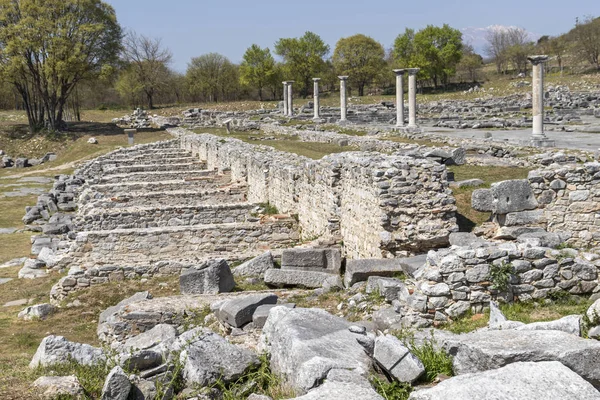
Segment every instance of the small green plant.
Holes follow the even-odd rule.
[[[260,203],[259,206],[262,210],[262,214],[267,215],[274,215],[279,214],[278,208],[274,206],[267,202],[268,203]]]
[[[385,400],[407,400],[412,392],[412,387],[408,384],[396,382],[389,382],[374,375],[372,375],[370,379],[372,385],[378,394],[382,396]]]
[[[284,383],[282,379],[273,373],[270,368],[269,358],[267,354],[260,355],[260,363],[258,367],[250,370],[236,381],[231,383],[225,383],[220,379],[212,386],[222,392],[222,400],[235,400],[244,399],[253,393],[265,395],[277,399],[295,397],[295,393]]]
[[[199,326],[204,326],[204,322],[206,317],[211,313],[210,305],[205,305],[198,309],[193,309],[187,310],[183,321],[182,326],[185,331],[192,329]]]
[[[492,283],[492,288],[497,290],[501,292],[505,292],[508,289],[509,285],[510,278],[513,272],[513,266],[509,263],[503,262],[500,264],[494,265],[493,263],[490,268],[490,279]]]
[[[82,365],[73,360],[68,361],[68,362],[45,367],[39,367],[33,372],[37,376],[63,376],[76,375],[88,398],[100,398],[105,379],[112,367],[110,363],[106,362],[96,364],[90,366]]]
[[[429,383],[434,381],[438,375],[453,376],[453,361],[451,356],[441,349],[436,349],[435,341],[432,337],[432,341],[426,341],[420,346],[411,345],[409,348],[414,355],[421,360],[425,368],[425,376],[421,379]]]

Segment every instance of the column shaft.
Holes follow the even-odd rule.
[[[342,121],[346,121],[347,119],[347,103],[346,82],[348,77],[346,76],[341,76],[339,77],[340,81],[340,102],[341,116],[340,120]]]
[[[288,82],[288,114],[290,117],[294,115],[293,106],[293,87],[292,87],[294,82],[293,81],[289,81],[291,82]]]
[[[283,115],[287,116],[288,114],[288,84],[287,82],[283,82]]]
[[[414,68],[410,68],[412,69],[408,69],[409,75],[409,85],[408,89],[409,105],[409,122],[408,127],[417,127],[416,110],[417,106],[416,99],[416,91],[417,87],[416,82],[416,76],[419,70],[420,69]]]
[[[320,78],[313,78],[314,84],[314,102],[313,106],[314,112],[314,119],[319,119],[320,117],[320,111],[319,90],[319,84]]]
[[[404,102],[403,83],[404,69],[398,69],[393,71],[396,73],[396,104],[397,118],[396,126],[400,127],[404,126]]]

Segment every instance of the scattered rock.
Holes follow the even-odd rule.
[[[29,365],[31,369],[41,366],[50,366],[67,362],[71,359],[79,364],[88,366],[103,362],[105,359],[102,349],[96,348],[86,344],[71,342],[61,336],[50,335],[44,338],[40,344],[32,360]]]
[[[115,366],[109,373],[105,381],[102,391],[101,400],[127,400],[131,389],[131,384],[128,377],[121,367]]]
[[[275,268],[275,266],[272,254],[269,250],[263,254],[244,263],[234,268],[232,272],[234,276],[258,276],[263,277],[265,272],[270,269]]]
[[[46,304],[41,304],[28,307],[22,311],[18,314],[18,318],[23,319],[28,321],[36,319],[40,320],[44,320],[49,316],[55,311],[55,307],[48,303],[44,303]]]
[[[250,295],[242,296],[226,301],[219,309],[217,315],[221,321],[233,327],[239,328],[252,321],[253,315],[257,308],[262,305],[273,305],[277,303],[278,296],[274,294],[254,294]]]
[[[376,337],[375,343],[374,358],[385,371],[400,382],[407,383],[413,383],[426,371],[421,361],[406,348],[399,339],[391,335]]]
[[[233,275],[226,260],[222,259],[212,260],[202,263],[200,266],[183,271],[180,277],[180,289],[182,294],[214,294],[228,292],[232,291],[235,286]]]
[[[60,397],[67,397],[74,400],[83,399],[84,397],[84,390],[76,376],[43,376],[34,381],[33,386],[35,388],[39,391],[42,398],[46,400],[53,400]]]

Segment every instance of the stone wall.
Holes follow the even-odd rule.
[[[498,226],[495,234],[496,238],[516,238],[523,234],[528,234],[542,229],[560,234],[567,244],[578,247],[589,248],[597,247],[600,243],[600,163],[592,162],[583,164],[573,164],[531,171],[526,180],[514,180],[495,183],[490,189],[478,189],[473,194],[472,205],[476,210],[492,212],[493,220]]]
[[[411,309],[420,313],[425,319],[443,321],[461,316],[470,311],[478,313],[488,307],[491,299],[502,299],[507,302],[538,300],[548,298],[561,298],[567,295],[589,295],[599,291],[598,270],[600,266],[600,256],[571,249],[557,250],[545,247],[540,247],[538,243],[498,243],[482,241],[478,244],[429,252],[426,267],[420,274],[413,293],[406,298],[407,303]],[[499,286],[503,274],[507,280],[505,288]]]
[[[600,245],[600,163],[595,162],[582,164],[565,166],[558,169],[547,169],[532,171],[528,178],[540,208],[543,212],[543,216],[547,229],[554,232],[561,231],[569,233],[571,237],[566,243],[579,247],[595,247]]]
[[[333,154],[317,161],[293,154],[276,151],[270,147],[253,145],[234,139],[217,138],[211,135],[194,135],[180,129],[170,130],[180,138],[182,147],[206,162],[208,170],[231,171],[232,177],[245,180],[248,187],[248,202],[269,203],[282,212],[298,215],[303,239],[340,234],[351,257],[387,257],[424,251],[446,245],[450,233],[457,230],[454,199],[448,188],[446,167],[434,161],[415,155],[414,157],[362,152]]]

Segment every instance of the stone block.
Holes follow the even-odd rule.
[[[530,181],[526,180],[510,180],[492,184],[491,190],[493,198],[492,209],[491,211],[496,214],[505,214],[535,209],[538,205],[529,182]]]
[[[288,286],[310,288],[320,288],[327,280],[336,275],[324,272],[297,270],[270,269],[265,272],[264,280],[267,285],[278,287],[284,287]]]
[[[404,346],[400,340],[390,335],[376,337],[375,343],[374,358],[381,367],[398,381],[404,383],[411,383],[415,381],[425,372],[425,368],[420,360],[410,352],[408,348]]]
[[[409,276],[413,275],[415,271],[425,265],[426,261],[426,256],[416,256],[418,257],[387,259],[375,259],[347,260],[346,265],[346,271],[344,279],[344,284],[349,287],[358,282],[365,281],[371,276],[390,277],[400,274],[404,274]]]
[[[233,275],[227,262],[222,259],[208,261],[195,268],[191,268],[182,272],[180,276],[180,289],[182,294],[214,294],[228,292],[232,291],[235,286]]]
[[[274,294],[251,294],[253,295],[242,296],[229,300],[222,304],[217,313],[219,319],[233,327],[239,328],[252,321],[254,313],[259,306],[266,305],[276,305],[278,297]]]
[[[471,207],[477,211],[484,212],[491,212],[493,209],[493,203],[494,199],[492,191],[489,189],[476,189],[472,194]]]
[[[282,268],[286,270],[290,269],[297,270],[314,270],[320,272],[327,272],[337,274],[339,274],[341,267],[341,253],[339,249],[287,249],[283,251],[281,264]]]

